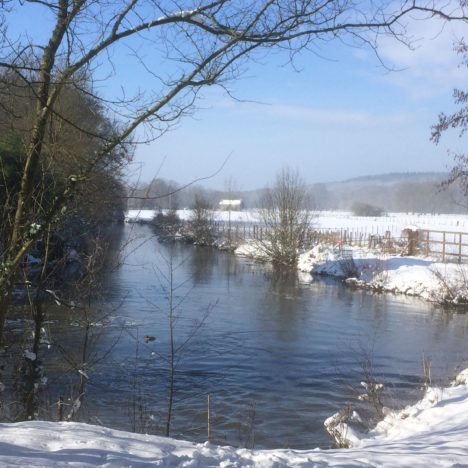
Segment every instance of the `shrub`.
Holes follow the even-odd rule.
[[[155,217],[152,222],[153,225],[158,235],[163,238],[171,238],[175,236],[181,225],[181,221],[177,214],[173,210],[166,213],[160,211]]]
[[[374,206],[373,205],[361,202],[357,202],[353,204],[352,209],[353,214],[357,216],[362,216],[375,217],[382,216],[384,212],[382,208]]]

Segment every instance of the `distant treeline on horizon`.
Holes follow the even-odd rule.
[[[460,187],[455,184],[445,188],[442,184],[447,177],[447,173],[393,173],[359,177],[340,182],[318,183],[310,185],[311,210],[351,210],[356,203],[366,203],[388,212],[451,213],[468,213],[468,197],[464,196]],[[127,188],[130,194],[139,198],[129,198],[128,209],[175,209],[190,208],[193,204],[196,196],[201,196],[215,209],[221,199],[242,199],[244,208],[246,209],[259,207],[263,189],[245,191],[233,190],[218,190],[208,189],[200,185],[194,185],[174,193],[180,186],[177,182],[161,179],[155,179],[148,183],[141,183],[136,187]]]

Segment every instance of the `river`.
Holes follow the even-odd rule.
[[[126,225],[120,233],[121,247],[113,255],[122,262],[104,278],[102,307],[93,307],[91,334],[93,343],[86,370],[89,379],[81,420],[127,430],[134,428],[158,434],[164,433],[167,404],[170,308],[171,300],[175,356],[175,402],[171,427],[171,436],[203,442],[207,437],[207,395],[211,400],[211,433],[214,442],[259,448],[293,448],[330,447],[331,443],[322,422],[349,402],[355,402],[363,376],[362,362],[371,358],[376,379],[385,384],[385,403],[397,407],[416,400],[421,395],[423,355],[430,360],[433,381],[445,381],[454,374],[457,365],[467,364],[468,354],[468,315],[445,310],[414,298],[350,290],[339,281],[294,272],[277,274],[268,266],[209,248],[159,243],[148,226]],[[51,312],[50,331],[65,352],[78,354],[83,341],[79,309],[70,316],[56,310]],[[74,382],[78,375],[65,372],[58,354],[47,366],[51,398],[56,398],[57,387],[66,396],[65,386]]]

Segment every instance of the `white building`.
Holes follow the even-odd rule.
[[[242,200],[240,199],[234,199],[232,200],[226,199],[219,201],[219,209],[224,210],[229,210],[238,211],[242,210],[243,206]]]

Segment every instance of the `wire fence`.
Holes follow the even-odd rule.
[[[325,244],[337,247],[356,247],[376,249],[388,254],[419,255],[436,257],[442,261],[456,261],[460,263],[468,262],[468,233],[462,232],[421,229],[417,231],[416,238],[405,235],[395,236],[388,230],[383,234],[371,234],[365,229],[338,229],[312,228],[306,231],[303,248],[310,248],[318,244]],[[264,225],[252,223],[235,223],[217,222],[214,227],[216,236],[228,238],[239,241],[253,239],[259,241],[268,240],[269,230]]]

